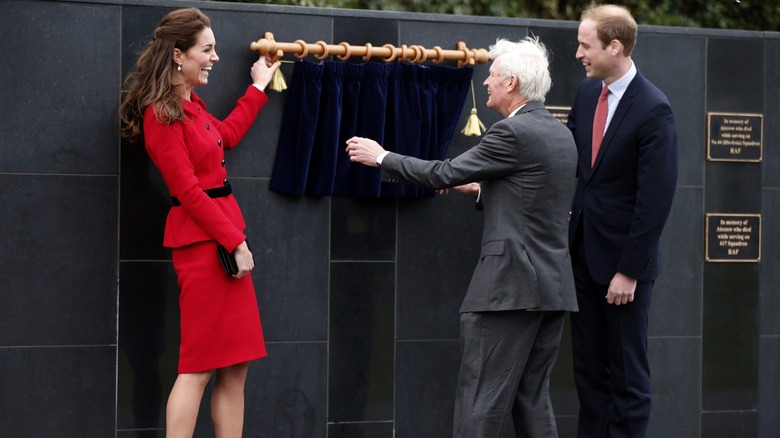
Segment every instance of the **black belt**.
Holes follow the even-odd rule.
[[[229,183],[226,182],[224,186],[210,189],[205,189],[203,192],[211,198],[215,198],[226,197],[232,193],[232,189]],[[182,206],[178,198],[172,196],[171,199],[173,206]]]

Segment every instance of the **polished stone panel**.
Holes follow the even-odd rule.
[[[701,339],[697,337],[670,337],[666,338],[650,338],[649,343],[649,353],[651,372],[653,379],[653,401],[652,414],[647,436],[660,437],[684,437],[702,436],[699,422],[691,420],[698,417],[700,411],[701,373]],[[681,389],[681,382],[685,382],[685,387]]]
[[[459,308],[468,287],[474,267],[479,257],[481,236],[482,212],[476,210],[474,197],[455,192],[430,199],[398,202],[398,271],[397,310],[398,338],[403,339],[457,339],[459,335]]]
[[[756,437],[758,437],[757,416],[757,412],[704,412],[701,416],[701,437],[712,438]],[[777,435],[774,433],[765,437],[771,437]]]
[[[780,124],[771,122],[780,119],[780,94],[776,91],[764,93],[764,138],[763,171],[764,185],[776,188],[780,187],[780,154],[774,153],[776,147],[780,142]],[[772,39],[765,42],[764,54],[765,58],[764,83],[769,84],[776,88],[777,79],[777,73],[780,69],[780,39]]]
[[[165,427],[165,408],[168,395],[177,376],[178,354],[180,337],[178,300],[179,292],[175,273],[171,262],[122,262],[120,266],[119,333],[117,416],[117,428],[121,430],[134,430],[157,429]]]
[[[707,85],[706,89],[707,111],[726,112],[738,112],[761,113],[764,108],[764,42],[758,39],[736,38],[709,38],[707,42]]]
[[[267,357],[251,363],[247,379],[244,436],[269,437],[299,437],[322,438],[326,437],[327,407],[327,344],[323,342],[314,343],[277,343],[267,344],[268,353]]]
[[[650,317],[650,336],[700,336],[702,319],[702,281],[704,265],[703,221],[701,215],[691,214],[691,206],[703,206],[703,189],[694,187],[682,187],[678,186],[670,215],[665,226],[661,241],[661,260],[662,272],[654,285]]]
[[[565,425],[567,422],[565,418],[578,415],[579,405],[576,388],[574,381],[572,361],[573,356],[571,334],[570,317],[568,314],[565,319],[565,324],[560,343],[557,359],[552,372],[550,380],[550,395],[554,410],[555,415],[557,420],[562,420]],[[559,421],[558,425],[559,431],[566,430]],[[569,436],[565,434],[559,434],[562,436]]]
[[[559,437],[575,437],[577,434],[577,424],[578,418],[575,416],[558,416],[556,413],[556,423]]]
[[[335,423],[393,420],[394,359],[394,298],[393,263],[332,263],[331,272],[330,320],[328,370],[328,423]]]
[[[460,345],[457,340],[450,341],[406,341],[397,343],[396,354],[395,434],[400,437],[444,437],[452,435],[454,402],[460,361]]]
[[[163,240],[166,217],[171,207],[170,194],[159,172],[149,157],[142,141],[131,143],[122,141],[121,156],[120,202],[119,240],[120,244],[120,259],[125,260],[171,260],[170,250],[163,247]]]
[[[759,437],[770,437],[775,436],[780,429],[780,417],[777,410],[780,405],[780,373],[778,373],[778,364],[780,364],[780,336],[762,336],[760,341],[759,364],[760,362],[759,381]]]
[[[0,295],[0,346],[56,345],[106,345],[115,343],[116,335],[117,200],[117,177],[110,176],[24,175],[0,174],[0,203],[4,209],[0,221],[4,236],[0,256],[0,278],[4,279]]]
[[[757,265],[748,263],[728,263],[714,264],[710,263],[704,269],[704,309],[702,359],[702,409],[708,411],[752,410],[757,408],[757,396],[759,365],[758,346],[758,284]]]
[[[329,213],[329,198],[296,198],[269,191],[266,179],[242,179],[233,179],[234,194],[242,209],[247,225],[246,233],[250,242],[256,266],[252,274],[258,301],[266,341],[327,341],[327,329]]]
[[[332,41],[326,41],[330,44],[338,44],[341,42],[347,42],[351,45],[364,45],[369,43],[375,46],[381,46],[385,44],[389,44],[398,45],[398,21],[389,19],[377,19],[354,16],[347,16],[345,17],[333,17],[333,28]],[[358,62],[362,61],[360,57],[350,58],[350,62]],[[382,61],[378,58],[373,61]]]
[[[777,286],[780,282],[780,248],[775,244],[780,241],[780,227],[773,226],[780,218],[780,189],[763,190],[762,212],[762,259],[759,277],[760,291],[760,334],[780,336],[780,294]]]
[[[705,170],[705,207],[706,213],[761,213],[761,169],[759,163],[717,162],[709,162]]]
[[[0,387],[2,391],[0,398],[0,422],[3,436],[12,437],[108,437],[114,435],[115,347],[107,346],[12,348],[0,348]]]
[[[10,56],[0,66],[3,90],[0,99],[0,149],[0,172],[71,173],[95,175],[116,174],[118,169],[118,152],[115,139],[119,128],[117,113],[119,90],[117,49],[120,35],[116,30],[119,23],[119,8],[75,3],[2,1],[1,5],[0,26],[4,46],[3,53]]]
[[[332,197],[331,202],[331,260],[355,261],[359,260],[370,261],[393,261],[395,253],[396,229],[396,218],[395,203],[387,200],[355,199],[344,197]]]

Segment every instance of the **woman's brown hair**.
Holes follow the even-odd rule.
[[[145,50],[139,56],[135,70],[129,74],[124,83],[126,92],[120,106],[119,113],[122,123],[121,134],[134,143],[142,134],[142,125],[144,112],[149,105],[154,105],[154,113],[157,120],[169,123],[185,118],[180,98],[171,82],[176,69],[173,59],[174,48],[185,52],[195,44],[198,35],[203,29],[211,27],[210,19],[197,8],[186,8],[172,11],[161,20]]]

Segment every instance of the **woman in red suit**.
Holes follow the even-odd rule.
[[[181,340],[177,378],[168,400],[166,415],[167,437],[192,436],[203,392],[214,370],[217,374],[211,402],[213,423],[218,437],[241,437],[244,413],[244,387],[249,361],[266,356],[257,302],[250,273],[254,266],[253,258],[246,241],[244,219],[228,184],[223,151],[233,148],[245,134],[268,99],[264,91],[279,63],[260,58],[251,68],[252,83],[238,101],[234,110],[222,121],[207,112],[205,103],[192,91],[194,87],[207,84],[212,68],[219,60],[209,18],[196,8],[175,10],[164,17],[155,31],[153,39],[138,59],[136,70],[128,76],[128,89],[120,108],[123,123],[122,134],[134,141],[143,135],[147,152],[160,172],[171,194],[173,205],[167,218],[163,245],[172,249],[172,259],[180,290]],[[223,271],[217,256],[218,244],[234,253],[239,273],[229,276]]]

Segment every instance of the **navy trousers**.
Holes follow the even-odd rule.
[[[606,437],[615,438],[645,437],[651,410],[651,381],[647,349],[648,321],[653,282],[638,282],[633,301],[624,305],[609,304],[606,299],[608,285],[597,284],[590,276],[579,236],[572,248],[572,256],[579,311],[571,314],[574,374],[580,405],[578,424],[578,438]]]

